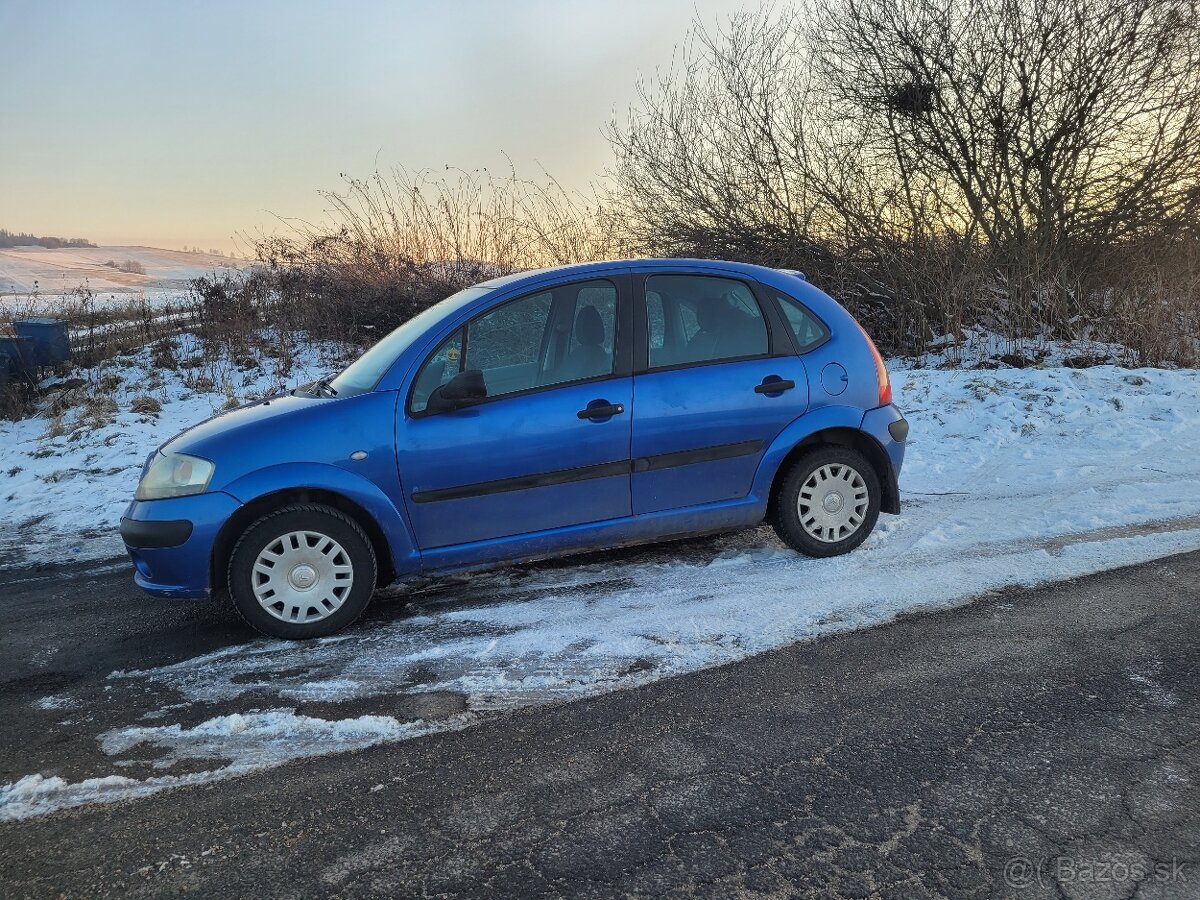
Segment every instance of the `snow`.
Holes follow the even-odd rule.
[[[421,583],[395,592],[407,605],[403,612],[336,637],[302,644],[259,640],[152,669],[112,673],[113,690],[168,695],[179,701],[98,737],[115,770],[138,760],[164,773],[140,780],[107,772],[75,783],[32,774],[0,789],[0,818],[23,818],[66,806],[146,795],[170,787],[228,778],[298,758],[355,749],[484,722],[497,711],[592,696],[734,661],[791,643],[888,621],[900,613],[944,608],[1001,588],[1065,579],[1200,548],[1200,371],[1099,367],[1080,370],[1058,367],[992,370],[898,369],[893,374],[896,397],[913,426],[901,486],[905,509],[900,517],[883,516],[876,531],[857,552],[830,560],[804,559],[782,547],[766,529],[575,562]],[[37,506],[61,509],[56,528],[97,528],[131,492],[136,472],[121,472],[100,504],[67,490],[45,499],[65,477],[15,489],[0,510],[0,522],[11,523]],[[120,430],[56,442],[55,472],[78,466],[112,435],[140,446],[137,458],[213,398],[175,396],[169,388],[161,424],[128,417]],[[323,719],[301,714],[302,704],[350,702],[395,713],[398,698],[461,697],[461,712],[423,718],[383,715]],[[1167,704],[1149,659],[1145,670],[1128,673],[1153,702]],[[170,773],[173,765],[208,764],[206,772]],[[40,443],[32,436],[18,446],[26,456]]]
[[[228,758],[230,767],[240,769],[267,764],[276,765],[298,757],[310,756],[328,746],[336,746],[341,750],[357,749],[410,736],[419,730],[419,726],[401,725],[394,717],[371,715],[335,721],[296,715],[293,709],[273,709],[264,712],[238,713],[212,718],[189,729],[177,725],[128,728],[106,734],[100,744],[103,752],[115,756],[144,744],[165,748],[166,754],[155,761],[155,768],[168,768],[183,759]]]
[[[989,370],[902,369],[893,372],[897,400],[914,426],[901,484],[909,512],[940,498],[935,508],[955,507],[954,519],[944,522],[938,512],[916,549],[959,544],[963,532],[990,525],[996,507],[981,503],[991,488],[1009,483],[1012,502],[1084,486],[1101,494],[1082,492],[1073,508],[1060,496],[1051,504],[1031,504],[1019,518],[1000,513],[1012,541],[1053,529],[1082,530],[1197,514],[1194,477],[1200,469],[1187,458],[1200,444],[1200,376],[1193,370],[1126,369],[1105,365],[1089,369],[1045,368]],[[114,364],[71,373],[86,381],[53,433],[48,411],[32,419],[0,422],[0,565],[68,559],[103,559],[123,554],[116,528],[147,454],[167,439],[234,402],[260,397],[337,370],[339,353],[329,346],[299,345],[288,369],[280,358],[263,355],[249,368],[221,354],[196,368],[165,370],[155,366],[150,349]],[[179,358],[203,356],[197,339],[187,334],[174,340]],[[156,399],[163,409],[157,414],[132,412],[133,400],[144,395]],[[93,412],[86,403],[103,394],[116,402],[115,413]],[[970,495],[970,503],[952,503],[954,492]],[[121,381],[110,390],[100,386],[112,375]],[[885,530],[900,524],[884,515],[880,524]],[[1127,462],[1124,468],[1113,467],[1117,454]],[[1172,479],[1193,480],[1180,488]]]
[[[75,699],[68,695],[48,695],[37,700],[34,705],[37,709],[49,711],[73,709],[78,705]]]

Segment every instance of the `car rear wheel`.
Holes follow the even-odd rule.
[[[772,523],[780,538],[799,552],[816,557],[827,557],[847,553],[862,543],[874,528],[880,510],[881,490],[877,474],[863,455],[849,447],[826,446],[814,450],[797,459],[786,474],[773,503]]]
[[[263,516],[248,527],[235,546],[228,564],[228,589],[235,608],[248,624],[264,634],[285,639],[305,639],[333,634],[354,622],[370,601],[376,583],[376,558],[369,538],[353,520],[329,506],[291,505]]]

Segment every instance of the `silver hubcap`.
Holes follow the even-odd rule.
[[[833,543],[849,537],[855,533],[864,521],[869,502],[867,485],[859,472],[846,464],[828,464],[814,471],[801,487],[797,504],[801,524],[808,534],[822,542]]]
[[[275,618],[291,623],[307,623],[321,620],[333,613],[343,604],[353,585],[353,566],[347,553],[339,543],[326,535],[309,531],[295,531],[281,536],[270,543],[260,552],[253,567],[252,581],[254,594],[262,608]]]

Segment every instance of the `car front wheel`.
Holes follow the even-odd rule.
[[[315,504],[291,505],[263,516],[248,527],[235,546],[228,564],[228,588],[234,606],[247,623],[264,634],[285,639],[305,639],[333,634],[354,622],[369,603],[376,584],[376,558],[369,538],[353,520],[331,507]]]
[[[815,449],[796,460],[786,474],[773,503],[772,523],[779,537],[794,549],[809,556],[826,557],[847,553],[862,543],[874,528],[880,509],[881,490],[877,474],[863,455],[848,447],[826,446]]]

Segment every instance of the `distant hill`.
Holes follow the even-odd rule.
[[[211,254],[136,246],[67,247],[55,249],[32,246],[0,249],[0,295],[32,293],[35,289],[42,295],[65,293],[86,284],[96,293],[134,293],[150,290],[185,288],[191,278],[216,272],[245,269],[255,265],[252,261]]]
[[[45,236],[40,237],[29,233],[13,232],[6,229],[0,229],[0,248],[8,248],[34,246],[50,249],[69,248],[92,248],[96,245],[82,238],[64,238]]]

